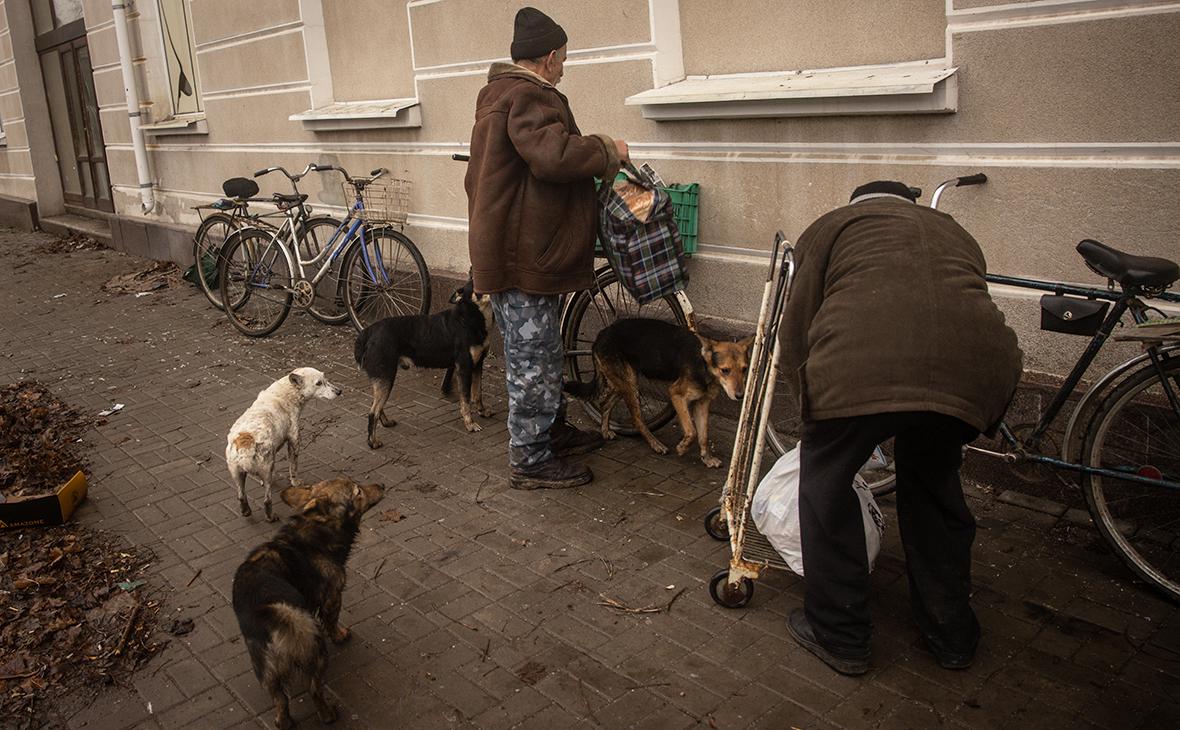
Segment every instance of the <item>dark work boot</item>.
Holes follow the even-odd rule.
[[[558,417],[549,431],[550,447],[555,456],[568,456],[588,453],[602,446],[605,442],[599,433],[581,430],[574,427],[562,418]]]
[[[792,611],[788,617],[787,628],[792,637],[802,646],[838,673],[851,676],[864,675],[870,668],[868,651],[863,656],[853,657],[844,657],[834,654],[821,645],[806,617],[804,610],[800,608]]]
[[[510,487],[521,490],[571,488],[589,483],[593,477],[591,470],[586,465],[576,464],[557,457],[535,466],[511,469]]]

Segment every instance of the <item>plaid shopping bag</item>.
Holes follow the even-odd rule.
[[[682,242],[669,195],[628,164],[628,177],[610,184],[604,182],[599,192],[599,236],[603,252],[622,283],[639,303],[647,303],[684,289],[686,280]]]

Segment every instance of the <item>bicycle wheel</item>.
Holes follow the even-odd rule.
[[[1129,376],[1106,397],[1096,412],[1087,431],[1083,449],[1083,464],[1169,482],[1172,486],[1141,484],[1101,475],[1083,474],[1082,486],[1092,518],[1105,539],[1133,572],[1175,600],[1180,600],[1180,491],[1176,486],[1180,481],[1180,417],[1164,392],[1164,384],[1151,363]],[[1164,373],[1173,394],[1180,394],[1180,356],[1173,354],[1163,361]]]
[[[687,317],[675,296],[667,296],[646,304],[638,303],[619,282],[614,270],[606,269],[599,274],[594,288],[575,293],[566,307],[562,322],[562,339],[565,352],[567,377],[572,381],[592,382],[596,374],[591,349],[599,331],[618,319],[633,317],[652,318],[687,325]],[[669,423],[676,413],[667,399],[667,385],[640,376],[638,387],[644,423],[653,431]],[[610,422],[612,430],[625,435],[638,434],[624,405],[618,403],[612,413]],[[583,409],[595,423],[601,423],[601,413],[594,402],[582,401]]]
[[[316,284],[314,297],[308,311],[314,318],[326,324],[340,324],[348,321],[349,315],[344,298],[344,284],[340,274],[344,257],[337,253],[324,277]],[[339,246],[339,240],[333,242],[333,237],[342,222],[329,217],[318,217],[306,222],[298,239],[297,249],[301,261],[311,261],[330,245]],[[323,264],[322,261],[310,270],[304,270],[304,276],[313,277]],[[343,238],[346,232],[341,230],[339,238]]]
[[[212,213],[204,219],[194,235],[193,244],[193,259],[200,287],[211,304],[219,310],[224,308],[221,297],[217,274],[220,267],[220,257],[226,241],[239,226],[235,218],[225,213]]]
[[[421,253],[407,236],[391,228],[365,230],[363,244],[359,241],[353,242],[344,257],[341,271],[344,281],[345,305],[353,325],[358,331],[375,322],[387,317],[430,313],[430,280],[428,270]]]
[[[228,317],[233,326],[245,335],[256,337],[269,335],[279,327],[288,315],[291,307],[294,279],[292,262],[289,253],[281,243],[274,241],[265,232],[255,229],[242,229],[232,235],[224,248],[219,275],[222,299]]]
[[[802,427],[797,399],[792,395],[784,374],[780,371],[775,371],[775,392],[767,422],[766,445],[777,458],[798,445]],[[896,487],[896,473],[893,458],[893,443],[891,438],[878,446],[871,458],[859,472],[875,496],[879,497],[892,493]]]

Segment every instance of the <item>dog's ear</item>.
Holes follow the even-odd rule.
[[[301,388],[303,384],[303,380],[302,376],[297,373],[293,371],[288,376],[291,383],[297,388]]]
[[[280,493],[280,497],[285,503],[294,508],[299,510],[303,510],[314,504],[314,500],[311,500],[311,489],[307,487],[290,487],[283,489]]]
[[[359,487],[365,496],[366,504],[365,508],[366,510],[381,500],[385,490],[384,486],[380,484],[366,484]]]
[[[745,351],[748,358],[752,352],[752,347],[755,339],[755,335],[751,335],[739,341],[736,344],[740,345]]]
[[[701,355],[705,360],[707,362],[711,362],[715,341],[703,336],[698,333],[694,333],[701,345]]]

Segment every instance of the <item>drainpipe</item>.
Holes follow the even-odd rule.
[[[136,80],[134,74],[126,15],[127,3],[122,0],[117,0],[112,4],[118,50],[124,86],[137,174],[143,213],[150,213],[155,207],[154,189],[151,180],[148,162],[148,157],[141,125],[141,113]]]

